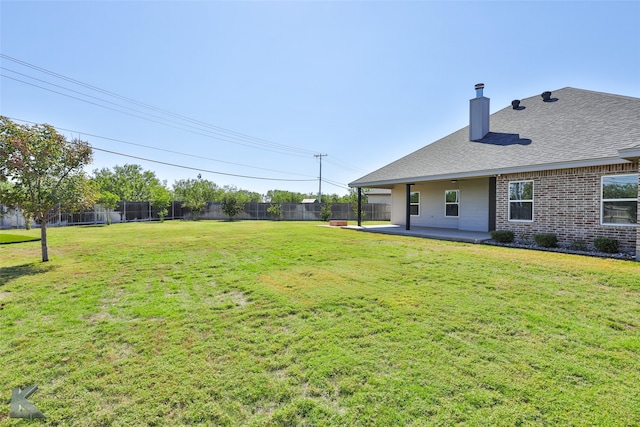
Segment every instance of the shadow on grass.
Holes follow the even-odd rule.
[[[42,239],[35,237],[30,237],[22,236],[10,235],[2,234],[4,235],[0,235],[0,245],[14,244],[32,242],[36,241],[40,241]]]
[[[12,280],[25,276],[31,276],[44,273],[51,271],[54,267],[50,265],[45,266],[39,263],[31,263],[16,266],[8,267],[4,267],[0,268],[0,286],[4,285]]]

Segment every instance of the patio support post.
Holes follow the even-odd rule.
[[[412,184],[406,184],[406,230],[410,230],[410,223],[411,211],[410,207],[411,197],[411,188]]]
[[[357,223],[358,227],[361,227],[362,223],[362,190],[359,186],[357,189],[357,210],[358,208],[357,215]]]

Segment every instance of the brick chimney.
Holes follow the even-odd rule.
[[[469,139],[472,141],[476,141],[481,139],[489,133],[490,99],[483,96],[484,83],[479,83],[475,85],[476,94],[476,98],[470,100],[470,134]]]

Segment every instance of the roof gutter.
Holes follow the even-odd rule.
[[[495,169],[473,171],[425,176],[411,177],[395,179],[364,182],[356,181],[348,184],[351,188],[380,187],[389,187],[398,184],[444,180],[470,178],[477,178],[516,173],[531,172],[535,172],[547,170],[555,170],[571,168],[609,165],[612,164],[623,164],[631,162],[626,156],[625,158],[619,157],[611,157],[605,158],[542,164],[536,165],[519,166]],[[640,147],[636,147],[632,149],[619,150],[619,152],[630,150],[640,156]]]
[[[640,146],[635,146],[637,147],[634,147],[623,149],[618,150],[619,156],[620,158],[628,160],[636,160],[640,158]]]

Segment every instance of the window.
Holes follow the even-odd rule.
[[[420,211],[420,193],[418,192],[411,192],[410,195],[410,215],[414,216],[418,216]]]
[[[533,221],[533,205],[534,185],[534,181],[509,182],[509,221]]]
[[[638,182],[638,174],[625,175],[607,176],[602,177],[601,196],[601,223],[613,225],[632,225],[637,223]]]
[[[459,190],[445,190],[445,217],[459,217]]]

